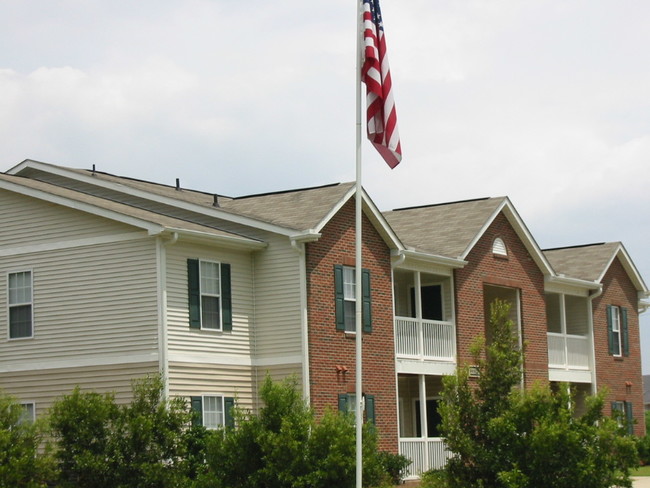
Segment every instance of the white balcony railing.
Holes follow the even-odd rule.
[[[589,354],[589,342],[587,336],[553,333],[547,332],[548,347],[549,367],[556,368],[569,369],[588,370],[590,367]]]
[[[455,338],[453,322],[425,320],[403,317],[395,317],[395,326],[396,356],[404,358],[411,358],[424,360],[455,361],[455,356],[454,340]]]
[[[441,438],[431,438],[427,439],[421,438],[400,438],[399,443],[400,453],[412,461],[407,470],[405,478],[410,479],[418,477],[423,473],[431,469],[441,469],[452,454],[446,448],[445,440]]]

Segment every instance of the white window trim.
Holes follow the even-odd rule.
[[[34,338],[35,327],[34,318],[34,274],[32,268],[11,270],[6,273],[6,302],[7,306],[6,310],[7,316],[7,339],[10,341],[29,340]],[[26,305],[30,305],[31,309],[31,335],[22,337],[11,337],[10,309],[15,306],[23,306]],[[31,302],[10,304],[10,291],[9,280],[11,275],[19,274],[20,273],[30,273]]]
[[[221,394],[202,394],[201,397],[202,404],[201,408],[202,424],[206,429],[211,430],[216,430],[220,428],[225,426],[226,419],[225,410],[225,395]],[[206,426],[206,398],[217,398],[220,403],[221,407],[221,423],[216,426]]]
[[[199,289],[200,311],[200,318],[201,330],[213,332],[223,332],[223,315],[221,285],[222,287],[221,278],[221,262],[219,261],[199,259]],[[203,296],[219,298],[219,322],[218,327],[204,327],[203,320]],[[210,293],[204,293],[203,289],[202,268],[202,263],[213,264],[217,264],[219,283],[219,294],[217,295]]]
[[[613,354],[614,357],[622,357],[622,335],[621,326],[620,311],[620,307],[612,305],[612,333],[618,337],[618,351]]]

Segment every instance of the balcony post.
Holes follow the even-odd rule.
[[[426,379],[425,375],[419,375],[419,386],[420,408],[421,432],[422,438],[424,442],[424,471],[430,470],[429,461],[428,428],[427,408],[426,401],[427,397],[426,392]]]

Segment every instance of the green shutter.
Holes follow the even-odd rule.
[[[226,427],[234,427],[234,420],[233,409],[235,405],[235,401],[233,397],[224,397],[224,419]]]
[[[345,329],[344,297],[343,272],[343,265],[335,265],[334,268],[335,308],[335,313],[336,329],[344,331]]]
[[[348,394],[339,394],[338,397],[338,409],[340,412],[347,413],[349,412],[349,398]]]
[[[624,405],[627,430],[628,434],[633,435],[634,433],[634,426],[633,407],[631,402],[625,402]]]
[[[628,322],[628,318],[627,309],[623,307],[620,307],[621,332],[622,337],[622,341],[623,355],[625,356],[629,356],[629,343]]]
[[[222,324],[223,331],[232,331],[232,305],[231,282],[231,268],[230,264],[221,263],[220,267],[221,289]]]
[[[363,307],[362,311],[363,317],[363,332],[369,333],[372,332],[371,298],[370,270],[364,269],[362,271],[362,301]]]
[[[190,328],[201,329],[200,293],[200,283],[199,260],[195,259],[187,259],[188,279],[189,321]]]
[[[612,355],[616,354],[614,341],[613,322],[613,315],[614,311],[612,305],[607,305],[606,309],[607,319],[608,340],[609,348],[609,354]]]
[[[365,395],[365,405],[367,423],[368,422],[376,424],[375,417],[375,399],[374,395]]]
[[[202,411],[202,396],[192,396],[191,399],[192,423],[193,426],[202,426],[203,422]]]

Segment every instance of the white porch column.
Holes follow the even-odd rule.
[[[419,394],[420,404],[421,436],[424,441],[424,471],[430,470],[429,461],[429,455],[428,432],[427,428],[428,424],[426,402],[427,397],[426,392],[426,379],[425,375],[419,375]],[[417,282],[419,283],[419,276]]]

